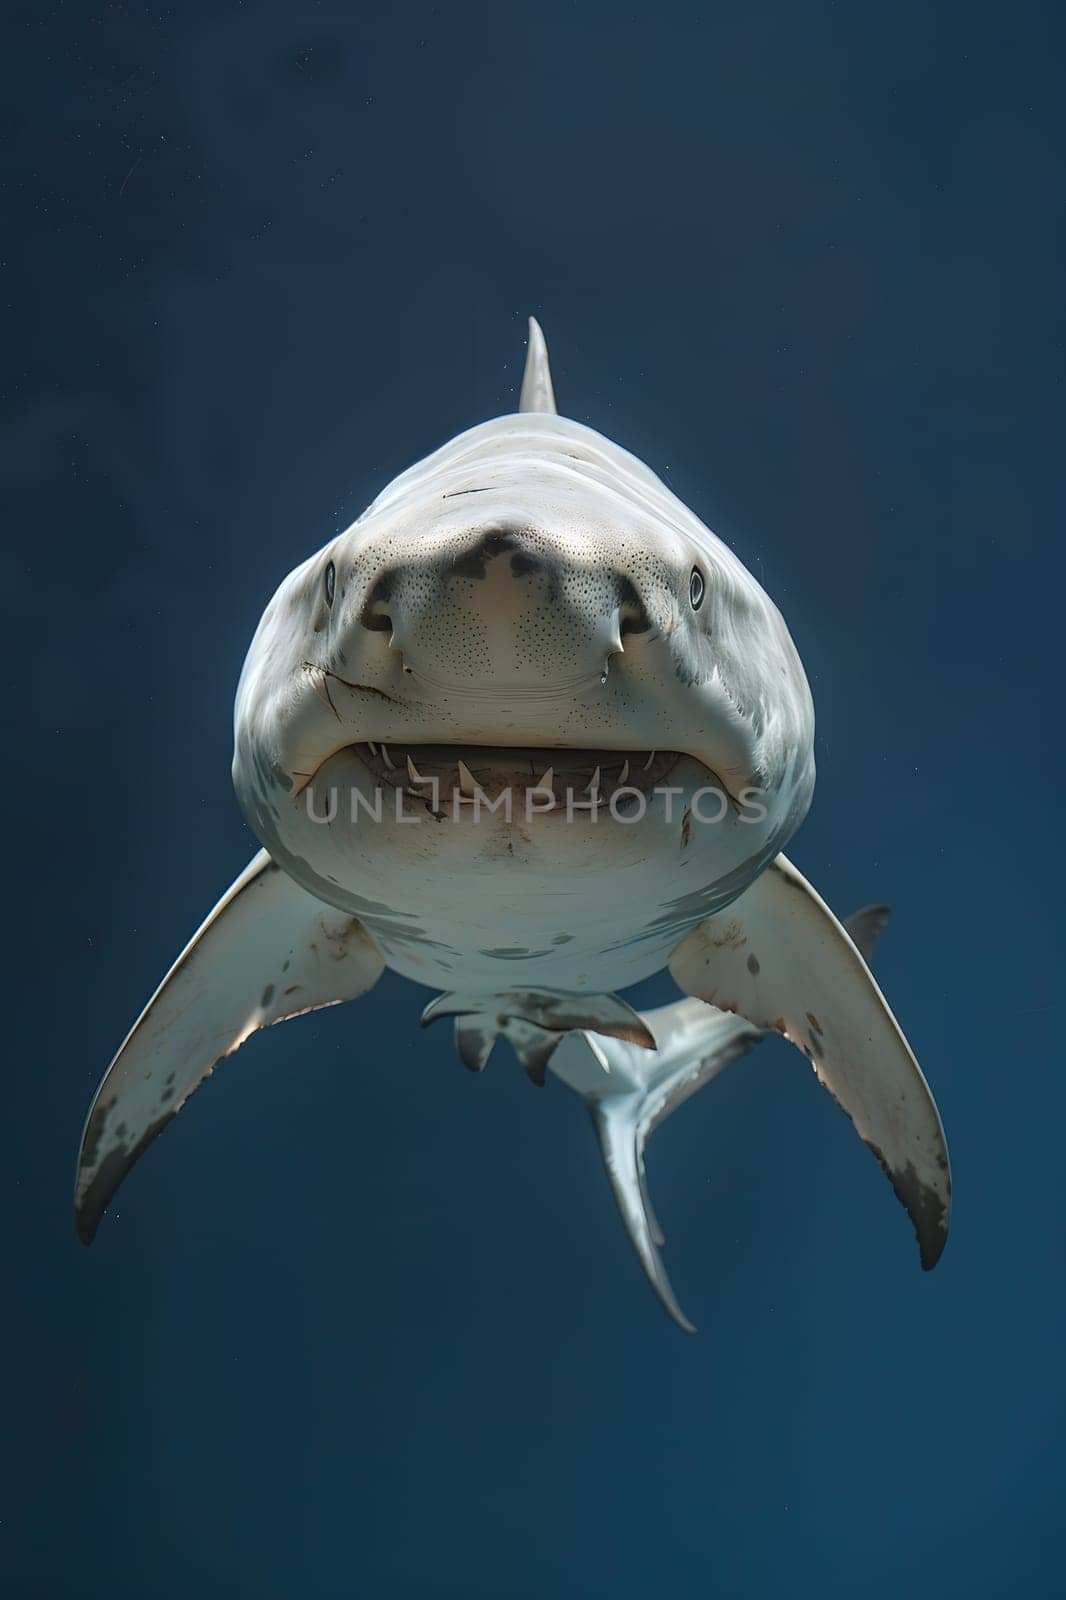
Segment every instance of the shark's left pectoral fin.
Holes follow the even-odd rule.
[[[669,967],[684,992],[738,1014],[762,1029],[780,1031],[807,1056],[819,1079],[845,1111],[881,1165],[914,1224],[925,1269],[936,1265],[947,1238],[950,1201],[950,1170],[943,1130],[934,1100],[914,1056],[854,942],[803,876],[781,855],[735,903],[694,929],[674,952]]]
[[[257,1029],[315,1009],[357,997],[372,987],[384,969],[383,959],[359,921],[316,900],[279,869],[266,852],[259,852],[218,903],[164,979],[117,1054],[96,1093],[82,1137],[75,1189],[75,1212],[79,1238],[90,1244],[108,1202],[138,1157],[222,1059],[236,1051]]]

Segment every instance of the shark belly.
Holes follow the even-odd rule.
[[[670,953],[691,928],[734,901],[776,854],[793,821],[787,814],[768,827],[757,806],[737,808],[695,763],[679,763],[666,783],[646,795],[631,793],[598,808],[569,795],[543,810],[519,794],[509,814],[474,807],[455,794],[431,802],[402,788],[384,788],[371,782],[361,764],[342,751],[297,802],[287,800],[256,820],[273,857],[306,891],[361,920],[392,970],[426,986],[490,995],[523,987],[587,993],[611,992],[663,970]]]

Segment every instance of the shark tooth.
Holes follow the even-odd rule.
[[[408,753],[406,760],[406,767],[410,783],[414,785],[421,785],[431,781],[424,778],[417,772],[412,759]]]
[[[544,772],[538,782],[532,786],[535,790],[541,790],[552,791],[553,787],[554,770],[553,766],[549,766]]]
[[[396,770],[395,765],[387,746],[382,742],[380,746],[381,754],[389,771]]]
[[[372,740],[367,740],[368,747],[372,755],[378,755],[378,745]]]
[[[656,757],[657,752],[653,749],[648,756],[647,760],[644,762],[642,770],[646,771],[650,768]]]
[[[593,796],[597,796],[600,787],[601,769],[597,764],[590,781],[586,788],[586,792]]]
[[[619,785],[624,785],[629,775],[630,765],[628,759],[624,761],[617,780]]]
[[[475,795],[475,781],[469,769],[461,759],[457,761],[458,781],[461,794],[469,798],[473,799]]]

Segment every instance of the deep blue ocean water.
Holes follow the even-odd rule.
[[[985,1597],[1062,1595],[1066,1292],[1062,1047],[1063,40],[1052,5],[448,6],[49,4],[9,10],[4,27],[3,559],[6,619],[6,1335],[0,1573],[11,1597],[308,1597]],[[702,1331],[687,1339],[661,1313],[630,1256],[580,1105],[557,1083],[537,1095],[503,1049],[482,1079],[462,1072],[445,1033],[417,1029],[423,994],[389,975],[365,1000],[270,1031],[219,1072],[128,1180],[91,1253],[75,1242],[69,1194],[81,1120],[105,1062],[176,951],[254,849],[229,789],[230,702],[246,646],[273,586],[404,466],[461,428],[514,406],[530,311],[547,330],[561,408],[638,452],[734,547],[783,609],[811,676],[820,722],[816,803],[789,853],[839,912],[882,898],[895,907],[877,971],[937,1094],[954,1159],[954,1233],[937,1272],[921,1274],[909,1225],[872,1161],[787,1044],[773,1040],[688,1105],[654,1139],[648,1165],[675,1288]]]

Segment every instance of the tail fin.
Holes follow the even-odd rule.
[[[622,1040],[581,1032],[568,1033],[557,1045],[549,1063],[551,1071],[586,1101],[621,1218],[644,1271],[661,1304],[684,1331],[695,1331],[678,1304],[658,1251],[664,1240],[646,1190],[644,1151],[648,1137],[678,1106],[761,1041],[763,1032],[745,1019],[689,997],[639,1016],[657,1042],[653,1052]],[[888,915],[887,907],[875,906],[857,913],[844,925],[867,962]]]
[[[639,1049],[623,1041],[581,1033],[570,1034],[560,1043],[550,1061],[551,1071],[582,1096],[588,1106],[617,1205],[629,1237],[652,1287],[669,1314],[685,1331],[695,1331],[678,1304],[658,1251],[664,1240],[648,1198],[645,1180],[644,1147],[649,1136],[681,1103],[761,1040],[763,1034],[747,1021],[697,1001],[683,999],[673,1004],[641,1015],[658,1043],[655,1052]]]

